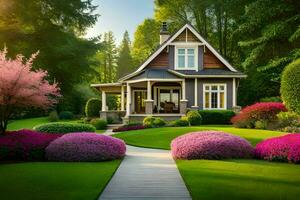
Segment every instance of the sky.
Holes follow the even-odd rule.
[[[93,5],[99,5],[95,13],[100,14],[98,21],[94,27],[88,29],[86,36],[84,36],[88,38],[97,36],[104,33],[104,32],[111,31],[113,32],[116,40],[116,44],[120,44],[122,40],[124,32],[128,30],[130,36],[131,42],[133,39],[134,32],[137,26],[147,18],[152,18],[154,13],[154,0],[93,0]]]

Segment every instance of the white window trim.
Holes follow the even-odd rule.
[[[203,84],[203,110],[226,110],[227,108],[227,84],[225,83],[210,83],[208,84]],[[218,100],[217,104],[218,108],[211,108],[211,95],[209,95],[209,108],[206,108],[205,105],[206,101],[205,103],[205,91],[206,93],[205,87],[207,86],[211,87],[213,85],[217,85],[218,87]],[[220,108],[219,105],[220,107],[220,93],[219,86],[224,86],[224,108]],[[210,90],[209,92],[211,92]]]
[[[194,70],[198,71],[198,45],[176,45],[175,48],[175,52],[174,56],[175,58],[174,57],[175,70]],[[185,52],[186,52],[185,55],[185,68],[179,68],[178,65],[178,49],[183,49],[181,48],[188,49],[194,49],[194,68],[189,68],[187,67],[188,63],[187,49]]]

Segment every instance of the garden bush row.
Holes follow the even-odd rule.
[[[42,160],[46,159],[52,161],[97,161],[112,160],[120,158],[125,155],[126,148],[125,144],[122,140],[108,136],[92,133],[85,132],[62,134],[51,134],[28,130],[21,130],[19,131],[7,132],[5,136],[0,136],[0,160],[23,160],[27,161]]]
[[[72,123],[68,122],[55,122],[51,123],[48,123],[39,125],[34,127],[33,129],[39,132],[48,133],[62,133],[81,132],[95,132],[96,130],[97,129],[93,126],[89,124]]]

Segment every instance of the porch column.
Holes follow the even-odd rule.
[[[124,111],[125,110],[124,105],[124,98],[125,94],[124,87],[122,84],[121,89],[121,111]]]
[[[106,105],[107,107],[106,102],[106,92],[104,91],[102,91],[102,111],[106,111]]]
[[[233,96],[233,101],[232,99],[233,104],[232,107],[234,108],[236,105],[236,78],[233,78],[233,84],[232,88],[233,86],[232,90]]]
[[[150,81],[147,81],[147,100],[145,100],[145,113],[148,114],[152,114],[153,112],[153,105],[154,101],[152,99],[151,83]]]
[[[186,100],[186,91],[185,78],[182,82],[182,99],[180,101],[180,113],[182,114],[186,114],[187,108],[187,104],[188,100]]]
[[[128,117],[130,115],[130,111],[131,97],[131,87],[129,83],[127,83],[127,90],[126,99],[127,97],[126,102],[126,116]]]
[[[198,80],[199,79],[195,78],[194,87],[194,106],[191,107],[198,108]]]

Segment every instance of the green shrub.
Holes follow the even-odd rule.
[[[280,127],[295,126],[299,126],[300,124],[300,115],[296,114],[298,113],[292,112],[281,112],[277,114],[278,123]]]
[[[156,117],[149,116],[145,118],[144,117],[143,124],[146,127],[160,127],[165,125],[166,123],[163,119]]]
[[[182,117],[182,118],[171,122],[171,126],[180,127],[184,127],[189,126],[189,122],[187,118],[188,117]]]
[[[107,126],[107,122],[105,120],[97,119],[93,119],[90,121],[90,125],[91,123],[97,130],[101,130],[106,129]]]
[[[201,125],[202,121],[202,118],[198,111],[194,110],[192,110],[187,113],[187,118],[191,126],[192,125]]]
[[[111,117],[107,117],[107,122],[108,124],[112,124],[114,121],[115,120]]]
[[[55,122],[59,120],[59,115],[58,117],[57,111],[52,111],[49,113],[48,120],[51,122]]]
[[[199,110],[199,112],[202,118],[202,124],[231,124],[231,122],[230,121],[233,116],[235,116],[235,114],[233,111],[229,110]]]
[[[99,117],[101,108],[101,100],[100,100],[96,98],[92,98],[87,101],[85,109],[85,113],[88,118]]]
[[[72,112],[68,111],[63,111],[59,113],[59,119],[63,120],[68,119],[73,119],[74,118],[74,114]]]
[[[256,129],[267,129],[267,124],[268,126],[267,121],[261,120],[257,120],[259,121],[256,121],[254,126],[255,126]]]
[[[63,133],[80,132],[95,132],[95,130],[96,130],[94,126],[87,124],[72,123],[66,122],[55,122],[51,123],[48,123],[39,125],[34,127],[33,129],[40,132],[49,133]]]
[[[299,90],[300,86],[300,58],[299,58],[285,67],[285,69],[283,72],[281,80],[281,86],[280,90],[282,99],[285,105],[288,109],[289,111],[293,111],[299,114],[300,114],[300,94]]]
[[[263,97],[265,98],[261,98],[260,101],[261,102],[282,102],[281,98],[279,97]]]

